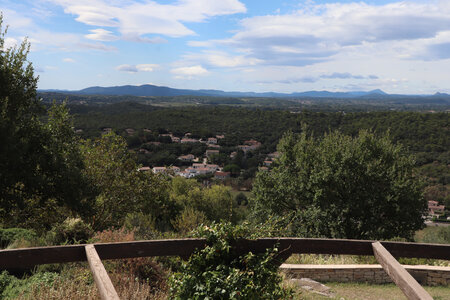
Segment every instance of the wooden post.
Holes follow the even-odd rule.
[[[120,300],[120,299],[99,257],[94,245],[90,244],[85,246],[86,256],[91,270],[102,300]]]
[[[373,252],[375,257],[389,276],[402,291],[408,299],[413,300],[434,300],[423,288],[403,267],[384,247],[380,242],[372,243]]]

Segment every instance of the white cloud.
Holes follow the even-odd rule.
[[[7,36],[4,40],[4,44],[3,48],[6,49],[12,48],[13,47],[18,46],[19,43],[17,39],[8,37]]]
[[[105,41],[114,41],[118,39],[118,37],[116,36],[110,31],[104,29],[98,28],[100,29],[96,29],[90,30],[91,33],[84,36],[87,38],[92,40]]]
[[[184,79],[190,79],[194,77],[195,76],[205,75],[209,73],[208,70],[207,70],[200,65],[193,65],[195,66],[183,67],[175,68],[170,71],[171,73],[176,75],[175,78]]]
[[[116,1],[96,0],[80,0],[76,1],[68,0],[49,0],[63,7],[66,13],[76,15],[76,20],[87,25],[107,27],[115,27],[125,36],[141,36],[151,34],[165,35],[172,37],[178,37],[195,34],[182,23],[187,22],[202,22],[214,16],[226,15],[245,12],[246,10],[245,6],[237,0],[180,0],[172,4],[161,4],[154,1],[147,0],[142,2],[136,1],[120,0]]]
[[[75,60],[71,58],[64,58],[63,61],[69,63],[75,63]]]
[[[245,55],[231,55],[225,52],[221,51],[204,51],[200,53],[193,53],[184,55],[183,59],[185,63],[191,63],[193,64],[198,63],[213,67],[233,67],[252,66],[260,63],[261,61],[258,59],[246,57]]]
[[[2,7],[0,7],[0,11],[3,15],[3,26],[7,25],[11,27],[12,28],[27,28],[33,25],[33,23],[32,19],[28,17],[18,13],[16,11]]]
[[[450,57],[448,53],[449,47],[448,41],[439,44],[434,41],[438,36],[450,30],[450,5],[444,1],[439,2],[430,1],[423,4],[403,1],[382,5],[370,5],[363,2],[323,4],[317,5],[311,3],[290,14],[258,16],[246,18],[241,21],[241,28],[230,38],[221,40],[199,41],[190,41],[189,46],[229,48],[233,51],[240,51],[244,52],[243,60],[253,60],[261,64],[283,66],[305,66],[329,61],[335,59],[338,54],[356,52],[360,55],[367,49],[368,56],[381,55],[388,56],[393,55],[405,58],[417,56],[418,49],[422,49],[422,56],[429,55],[436,58],[445,58]],[[379,44],[383,48],[384,52],[379,49]]]
[[[126,72],[132,73],[143,72],[151,72],[155,70],[155,69],[159,67],[157,64],[140,64],[136,65],[124,64],[116,67],[116,70]]]
[[[117,51],[117,48],[113,46],[109,46],[101,43],[89,43],[81,42],[76,45],[81,48],[88,49],[96,50],[108,52]]]

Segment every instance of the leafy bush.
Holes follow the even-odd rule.
[[[416,235],[416,242],[427,243],[449,244],[450,244],[450,226],[434,226],[436,227],[430,226],[421,231],[419,231]]]
[[[1,229],[0,227],[0,248],[4,248],[6,247],[13,242],[21,239],[31,241],[37,239],[37,237],[36,233],[32,230],[21,228],[13,228]]]
[[[64,222],[53,227],[53,228],[49,234],[49,238],[52,243],[57,244],[67,244],[86,243],[88,239],[92,236],[93,232],[92,228],[82,220],[79,218],[67,218]]]
[[[34,288],[40,288],[44,286],[52,286],[53,284],[59,276],[57,273],[49,272],[41,272],[37,273],[30,277],[23,279],[19,279],[15,277],[10,275],[4,270],[0,275],[0,299],[16,299],[19,295],[23,295],[27,293]]]
[[[16,279],[14,276],[8,275],[10,274],[6,271],[4,271],[0,273],[0,296],[2,295],[4,290],[10,285],[12,281]]]
[[[264,253],[259,254],[247,253],[239,254],[231,246],[239,240],[249,235],[249,228],[244,226],[234,226],[229,223],[221,224],[213,223],[210,227],[202,226],[197,229],[194,236],[206,238],[207,247],[194,253],[187,262],[183,264],[180,272],[173,275],[170,279],[170,291],[172,299],[280,299],[289,297],[290,292],[280,286],[282,279],[277,273],[278,266],[275,262],[277,248],[269,249]]]

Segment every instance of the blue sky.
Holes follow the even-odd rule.
[[[9,25],[6,46],[18,45],[26,36],[31,43],[31,52],[29,56],[39,77],[39,89],[79,89],[91,86],[101,86],[154,84],[179,88],[204,89],[219,89],[229,91],[265,91],[288,92],[314,90],[347,91],[381,89],[390,93],[420,94],[450,91],[450,0],[389,1],[311,0],[283,1],[203,0],[154,1],[146,0],[0,0],[0,10],[3,14],[3,26]]]

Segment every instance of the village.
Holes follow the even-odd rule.
[[[191,178],[202,175],[208,175],[218,180],[225,180],[231,177],[232,172],[223,170],[224,168],[218,164],[212,163],[212,159],[215,155],[219,155],[221,147],[218,142],[226,137],[223,135],[218,135],[204,139],[193,138],[191,133],[185,133],[183,137],[178,137],[171,133],[158,134],[160,138],[170,139],[171,143],[178,143],[182,144],[193,143],[200,143],[204,144],[208,147],[202,156],[196,156],[190,153],[181,155],[177,158],[181,166],[174,165],[166,166],[144,166],[138,169],[141,171],[151,171],[156,174],[166,174],[170,176],[180,176],[186,178]],[[243,145],[236,145],[236,150],[229,154],[230,159],[235,158],[239,150],[245,155],[260,148],[261,142],[251,139],[243,142]],[[257,169],[267,171],[275,159],[279,156],[277,152],[267,154],[267,155],[262,165]],[[149,151],[144,148],[139,148],[138,153],[149,154]],[[135,131],[129,128],[124,131],[129,135],[134,135]],[[161,142],[152,141],[147,143],[158,146],[161,145]],[[147,133],[152,131],[146,129]]]

